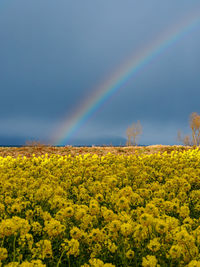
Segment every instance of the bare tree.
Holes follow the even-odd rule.
[[[200,115],[199,115],[195,112],[193,112],[190,116],[189,122],[191,130],[192,130],[192,137],[191,139],[189,135],[187,135],[183,137],[181,136],[181,132],[179,129],[178,134],[177,138],[179,142],[180,141],[185,145],[194,145],[199,146],[200,144]]]
[[[187,135],[183,137],[182,136],[181,132],[179,129],[177,135],[177,140],[181,142],[182,143],[187,146],[191,146],[192,144],[192,142],[189,135]]]
[[[131,145],[131,141],[132,131],[131,127],[129,126],[126,131],[127,138],[128,138],[127,142],[127,146],[130,146]]]
[[[183,139],[183,144],[187,146],[191,146],[192,144],[191,140],[189,135],[186,135]]]
[[[183,142],[182,141],[181,132],[182,131],[178,130],[177,135],[177,141]]]
[[[193,112],[190,116],[190,127],[192,131],[192,141],[193,145],[200,145],[200,115],[199,115],[195,112]]]
[[[126,133],[128,140],[127,139],[127,144],[128,146],[132,145],[136,145],[136,142],[138,138],[138,136],[142,134],[142,127],[139,120],[138,122],[137,120],[137,123],[133,123],[132,125],[127,128]]]

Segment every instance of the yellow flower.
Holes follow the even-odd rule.
[[[193,232],[194,236],[195,234],[197,244],[200,245],[200,226],[198,226]]]
[[[73,239],[75,239],[79,240],[83,235],[82,231],[77,227],[74,226],[70,231],[70,234]]]
[[[188,230],[184,229],[180,231],[178,231],[175,235],[175,241],[176,239],[178,243],[181,244],[186,244],[186,243],[191,245],[194,244],[195,240],[194,236],[190,235],[187,231]]]
[[[102,194],[97,194],[95,197],[95,199],[99,202],[103,202],[104,198]]]
[[[189,267],[200,267],[200,261],[194,260],[190,261],[190,263],[186,266]]]
[[[42,227],[40,223],[38,222],[32,222],[31,227],[32,231],[36,234],[39,234],[39,236],[42,232]]]
[[[5,236],[10,236],[14,234],[15,233],[17,233],[18,228],[17,226],[12,219],[5,219],[7,220],[3,220],[0,224],[0,237],[3,238]]]
[[[130,201],[125,197],[123,196],[118,200],[117,204],[120,209],[129,209],[129,205]]]
[[[48,221],[50,221],[52,218],[51,214],[49,212],[45,211],[46,212],[42,212],[42,216],[43,220]]]
[[[187,196],[186,192],[180,191],[182,192],[179,192],[177,196],[178,198],[179,200],[180,198],[181,203],[183,203],[187,200]]]
[[[179,210],[179,215],[184,218],[189,217],[190,211],[189,207],[185,205],[183,206],[181,206]]]
[[[157,260],[155,256],[148,255],[145,257],[143,257],[142,264],[143,267],[156,267],[157,265]]]
[[[159,266],[157,260],[161,259],[163,266],[170,262],[182,266],[199,266],[200,231],[198,214],[200,210],[199,191],[200,181],[199,177],[200,149],[186,151],[186,148],[176,148],[182,152],[167,153],[175,148],[168,147],[166,153],[157,153],[149,155],[143,154],[142,150],[137,155],[133,155],[131,148],[127,149],[127,155],[121,155],[107,154],[107,149],[101,149],[100,153],[106,155],[102,157],[89,154],[90,148],[79,148],[73,149],[66,147],[59,151],[67,156],[51,154],[51,156],[45,155],[29,157],[0,157],[0,262],[0,266],[6,266],[4,259],[8,266],[21,266],[25,267],[38,266],[45,266],[42,261],[48,266],[56,265],[61,257],[65,264],[68,258],[76,263],[75,257],[85,258],[90,257],[90,263],[84,264],[83,267],[107,267],[123,265],[120,261],[122,253],[129,266],[134,265],[134,260],[144,266]],[[14,255],[8,255],[15,248],[16,262],[11,262]],[[30,148],[32,152],[43,153],[40,148]],[[60,254],[53,255],[53,245],[55,250],[61,247]],[[55,152],[57,148],[49,147],[45,151]],[[109,260],[109,256],[113,264],[102,262]],[[85,151],[87,156],[77,155]],[[143,148],[145,154],[149,149]],[[134,254],[134,250],[139,252]]]
[[[78,220],[80,220],[83,216],[84,218],[84,214],[85,216],[87,212],[86,209],[82,208],[78,208],[75,212],[75,219]]]
[[[164,204],[165,208],[165,212],[168,214],[170,212],[176,211],[176,209],[174,203],[171,201],[165,201]]]
[[[91,227],[92,225],[92,216],[88,214],[85,214],[87,215],[83,215],[85,216],[81,218],[81,222],[80,227],[81,229],[86,230],[86,229]]]
[[[111,253],[115,253],[115,252],[118,248],[114,242],[111,242],[111,240],[109,240],[106,242],[104,243],[106,244],[108,249]]]
[[[18,243],[23,249],[27,244],[28,246],[31,251],[34,242],[33,240],[33,236],[30,234],[24,234],[26,235],[21,235],[18,240]]]
[[[120,197],[124,196],[130,200],[132,198],[133,192],[132,188],[129,186],[127,186],[123,188],[119,191],[119,195]]]
[[[131,196],[131,203],[136,206],[136,205],[144,203],[143,202],[143,200],[140,196],[140,195],[134,192],[133,192]]]
[[[164,220],[158,219],[156,222],[155,229],[158,233],[162,234],[167,232],[168,228],[168,226],[166,222]]]
[[[155,239],[149,241],[151,242],[147,245],[148,249],[154,252],[157,252],[160,248],[161,245],[160,244],[158,240],[160,239],[156,238],[153,238]]]
[[[74,211],[73,207],[67,207],[61,211],[64,211],[62,213],[64,217],[69,218],[67,217],[72,217],[74,215]]]
[[[116,219],[117,217],[115,213],[111,210],[106,209],[108,208],[102,207],[101,210],[102,216],[103,216],[105,221],[108,222]]]
[[[71,207],[65,207],[67,208],[60,209],[56,215],[56,219],[60,220],[61,222],[66,220],[67,218],[71,218],[74,214],[74,209]]]
[[[5,248],[0,248],[0,261],[5,260],[7,258],[8,254],[7,249]]]
[[[20,265],[20,263],[16,262],[11,262],[3,266],[6,267],[19,267]]]
[[[152,224],[153,220],[153,216],[152,215],[147,213],[143,213],[140,217],[140,221],[141,225],[148,226]]]
[[[38,257],[42,259],[49,258],[53,257],[52,256],[52,248],[51,241],[49,240],[42,240],[36,243],[36,248],[32,249],[33,254],[33,258]]]
[[[99,214],[100,211],[99,206],[97,201],[97,203],[93,201],[93,202],[90,203],[89,207],[89,211],[91,215],[95,215]]]
[[[10,209],[11,213],[20,213],[22,210],[22,206],[18,203],[14,203],[11,207]]]
[[[117,185],[118,181],[119,180],[115,177],[106,177],[105,180],[108,185],[108,186],[113,187],[115,187]]]
[[[29,232],[30,228],[31,228],[28,221],[22,218],[15,216],[13,217],[12,218],[12,219],[14,223],[17,226],[17,230],[21,233],[19,234],[24,235]]]
[[[34,212],[32,210],[28,209],[28,211],[27,209],[25,213],[26,215],[26,219],[28,220],[32,220],[34,215]]]
[[[131,224],[129,223],[123,223],[121,226],[121,232],[123,236],[127,236],[132,234],[133,230],[133,228]]]
[[[79,241],[75,239],[72,238],[69,242],[68,240],[68,248],[67,255],[74,255],[75,257],[79,255]]]
[[[63,233],[64,233],[65,229],[65,226],[63,225],[58,221],[54,219],[50,219],[52,220],[45,222],[44,232],[45,231],[46,231],[48,235],[52,238],[57,236]]]
[[[174,245],[170,248],[169,255],[170,255],[172,259],[176,259],[181,257],[182,248],[178,245]]]
[[[99,259],[93,258],[94,259],[90,259],[89,262],[91,266],[92,267],[104,267],[104,262]]]
[[[97,228],[98,229],[92,229],[91,233],[89,234],[89,238],[93,241],[98,242],[102,242],[104,240],[104,236],[101,230]]]
[[[121,225],[121,221],[119,220],[112,220],[114,221],[110,222],[109,226],[109,230],[113,232],[118,232],[120,229]]]
[[[63,197],[56,195],[48,201],[50,203],[51,207],[51,209],[54,209],[59,208],[57,209],[65,208],[67,206],[66,199],[63,198]]]
[[[5,209],[5,205],[2,203],[0,203],[0,212],[1,214],[4,213]]]
[[[141,241],[147,239],[148,237],[148,228],[145,226],[140,225],[142,224],[138,224],[134,229],[133,237],[136,241],[141,243]]]
[[[45,267],[46,265],[47,264],[43,264],[41,260],[33,260],[30,262],[26,261],[21,264],[20,263],[20,267]]]
[[[157,207],[153,204],[152,203],[148,203],[145,208],[145,211],[148,213],[153,215],[154,216],[158,216],[159,215],[159,211]]]
[[[173,217],[170,217],[170,216],[166,218],[166,222],[168,226],[168,232],[172,231],[171,230],[176,228],[176,226],[177,228],[179,224],[179,220]]]
[[[126,253],[126,257],[129,259],[135,258],[134,257],[135,254],[134,251],[130,249],[130,251],[129,249]]]
[[[101,254],[102,250],[102,246],[98,243],[97,243],[93,245],[91,249],[92,253],[90,255],[91,258],[94,258]]]

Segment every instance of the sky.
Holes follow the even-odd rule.
[[[63,138],[69,133],[62,127],[67,125],[81,107],[90,100],[92,95],[115,73],[132,57],[134,58],[167,32],[172,32],[176,25],[183,24],[187,19],[200,16],[200,0],[170,0],[166,1],[154,0],[124,0],[78,0],[0,0],[0,145],[21,145],[30,140],[35,140],[48,143],[55,142],[61,145],[72,145],[123,144],[126,140],[126,130],[128,126],[139,120],[143,130],[138,142],[142,145],[162,144],[167,145],[180,144],[177,140],[177,131],[181,130],[183,134],[190,134],[189,117],[192,112],[200,113],[200,22],[191,30],[147,64],[135,75],[130,78],[92,113],[88,116],[87,120],[78,127],[78,120],[74,122],[77,126],[70,139]]]

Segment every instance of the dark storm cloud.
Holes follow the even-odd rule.
[[[105,80],[131,55],[138,53],[167,29],[171,29],[186,16],[200,9],[199,1],[165,1],[155,0],[151,1],[115,0],[93,1],[89,0],[79,1],[64,1],[42,0],[27,1],[23,0],[13,1],[2,0],[0,7],[0,76],[1,99],[0,112],[0,136],[13,135],[42,138],[48,138],[59,126],[61,119],[77,110],[83,101],[89,98],[92,91],[97,89],[100,84]],[[174,133],[176,128],[187,128],[189,114],[194,111],[200,112],[198,101],[200,94],[200,83],[199,79],[200,55],[199,51],[200,43],[199,26],[197,29],[190,33],[143,69],[138,75],[134,77],[107,102],[77,133],[77,138],[89,136],[93,138],[103,135],[108,136],[120,136],[125,137],[125,128],[133,121],[140,120],[149,135],[145,137],[144,142],[156,142],[155,135],[158,141],[170,142]],[[161,131],[162,138],[158,139]],[[158,129],[168,129],[162,131]]]

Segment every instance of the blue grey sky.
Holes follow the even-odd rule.
[[[170,0],[166,1],[154,0],[100,0],[58,0],[0,0],[0,94],[1,98],[0,111],[0,145],[7,145],[23,144],[27,140],[39,140],[47,143],[57,132],[64,121],[73,114],[108,77],[133,55],[138,53],[165,32],[169,31],[187,17],[199,12],[200,18],[200,0]],[[176,137],[179,129],[186,134],[190,133],[188,119],[192,112],[200,113],[200,23],[196,27],[141,70],[138,75],[133,77],[115,94],[75,133],[73,139],[67,144],[106,144],[123,142],[126,137],[126,130],[129,125],[140,120],[143,128],[143,132],[139,140],[139,144],[178,144]]]

